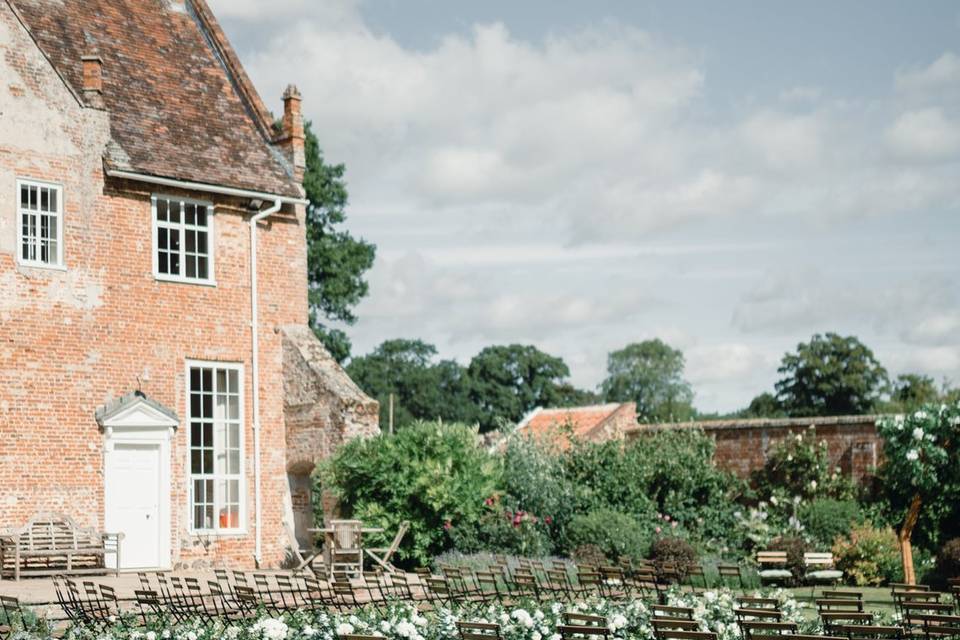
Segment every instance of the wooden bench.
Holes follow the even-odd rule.
[[[46,576],[60,574],[78,575],[103,573],[107,572],[105,560],[107,554],[115,554],[116,566],[120,566],[120,543],[124,534],[104,533],[81,527],[69,517],[61,514],[37,514],[22,528],[0,535],[0,578],[13,576],[15,580],[28,576]]]

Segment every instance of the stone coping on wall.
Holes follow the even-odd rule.
[[[883,415],[853,415],[843,416],[757,419],[725,419],[667,423],[638,424],[624,430],[626,436],[634,436],[645,432],[686,429],[700,429],[704,431],[740,429],[775,428],[802,428],[826,426],[848,426],[874,424]]]

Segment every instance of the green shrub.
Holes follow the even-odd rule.
[[[899,582],[903,580],[903,574],[897,537],[891,528],[874,528],[870,522],[854,527],[846,538],[837,539],[832,549],[838,569],[843,571],[847,580],[857,586],[879,586],[889,582]]]
[[[576,491],[564,472],[561,454],[548,444],[538,439],[522,437],[515,434],[508,439],[503,454],[502,490],[515,507],[538,515],[545,523],[544,531],[549,537],[551,550],[566,548],[566,531],[574,512]]]
[[[830,548],[838,536],[843,536],[849,533],[853,525],[860,523],[862,519],[859,504],[853,500],[838,500],[830,498],[819,498],[800,505],[798,516],[807,533],[814,542],[822,548]]]
[[[457,424],[419,423],[400,429],[396,434],[349,441],[321,466],[318,475],[320,488],[331,491],[339,501],[344,516],[360,518],[366,525],[384,527],[384,533],[364,540],[371,547],[386,547],[402,521],[409,520],[411,525],[395,558],[403,566],[427,566],[433,557],[453,546],[450,531],[456,526],[474,527],[487,510],[484,501],[494,494],[500,478],[500,460],[486,451],[478,442],[477,429]]]
[[[651,544],[651,533],[630,515],[607,509],[601,509],[582,515],[575,516],[571,522],[568,534],[572,550],[587,545],[596,545],[609,560],[616,561],[623,557],[634,559],[645,559]]]
[[[552,546],[549,534],[550,517],[543,518],[518,508],[510,499],[500,499],[497,495],[485,500],[486,511],[476,523],[465,522],[457,526],[451,525],[448,530],[457,550],[468,554],[484,552],[511,554],[526,557],[540,557],[549,555]]]
[[[571,552],[571,558],[578,564],[597,567],[609,565],[611,562],[598,545],[592,544],[585,544],[577,547]]]
[[[773,540],[768,546],[768,550],[777,551],[785,551],[787,554],[787,561],[786,568],[791,571],[795,580],[800,581],[803,577],[806,571],[806,567],[804,561],[804,554],[812,549],[810,544],[800,536],[782,536]]]
[[[656,538],[651,545],[650,556],[658,570],[662,570],[665,564],[671,564],[675,566],[681,580],[685,578],[693,566],[697,564],[698,555],[695,549],[685,539],[671,536]]]
[[[698,429],[645,433],[626,444],[619,442],[593,443],[577,442],[563,458],[565,475],[576,491],[576,508],[579,513],[607,509],[629,514],[641,522],[653,522],[658,513],[668,514],[694,538],[719,546],[735,525],[734,502],[743,491],[743,483],[730,474],[718,469],[713,460],[715,445],[712,439]]]

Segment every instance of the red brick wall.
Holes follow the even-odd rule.
[[[250,345],[249,226],[241,204],[198,194],[186,194],[215,203],[215,287],[155,281],[153,276],[150,191],[134,184],[105,183],[101,159],[110,134],[107,114],[81,107],[33,45],[5,4],[0,6],[0,294],[0,529],[22,524],[40,510],[63,511],[87,526],[103,526],[103,438],[94,419],[94,410],[112,398],[137,388],[139,376],[145,393],[179,413],[186,416],[185,359],[196,359],[244,364],[245,458],[248,534],[202,541],[187,532],[186,423],[177,430],[172,453],[172,554],[174,563],[218,563],[250,567],[254,550],[253,452]],[[264,558],[267,565],[280,562],[286,540],[281,523],[289,493],[286,476],[281,337],[275,327],[307,323],[304,211],[300,207],[272,218],[259,232],[260,340]],[[20,176],[61,183],[64,201],[65,270],[27,268],[16,265],[15,179]]]
[[[640,425],[631,430],[631,436],[653,429],[698,427],[714,439],[716,446],[715,460],[718,466],[746,479],[752,472],[763,467],[771,451],[782,441],[800,434],[809,433],[811,424],[815,425],[816,439],[827,443],[831,465],[839,467],[842,473],[857,480],[863,480],[878,465],[882,451],[882,443],[876,431],[875,420],[871,417],[858,418],[822,418],[779,420],[707,421],[690,425]]]

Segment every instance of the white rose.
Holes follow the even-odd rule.
[[[924,437],[924,432],[922,428],[918,427],[913,430],[912,434],[914,439],[919,441],[923,439]]]
[[[348,623],[342,623],[337,626],[336,631],[337,635],[348,635],[354,633],[354,627]]]
[[[919,456],[919,452],[915,449],[910,449],[906,454],[906,459],[909,461],[914,461],[918,460]]]

